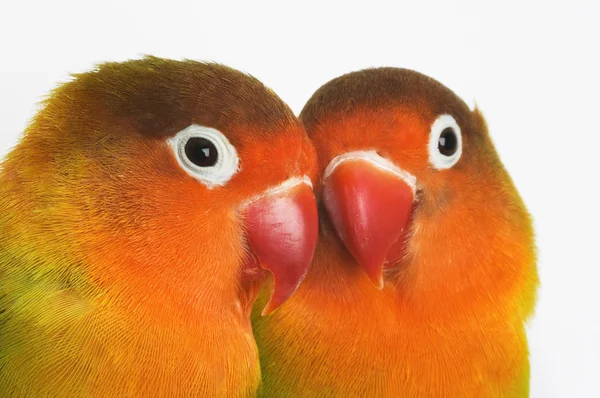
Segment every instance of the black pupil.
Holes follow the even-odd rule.
[[[191,162],[200,167],[209,167],[213,166],[217,163],[218,157],[217,150],[212,142],[204,138],[196,137],[192,137],[187,142],[185,146],[185,153],[187,157]]]
[[[442,133],[438,141],[438,149],[440,153],[446,156],[450,156],[457,152],[457,138],[455,133],[452,128],[446,128]]]

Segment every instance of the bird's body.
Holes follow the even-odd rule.
[[[272,200],[268,190],[312,172],[313,148],[287,106],[257,80],[225,66],[188,61],[172,61],[149,57],[140,60],[105,64],[56,89],[28,129],[21,142],[1,164],[0,179],[0,396],[146,396],[254,396],[260,384],[260,367],[248,315],[263,277],[261,268],[250,259],[243,214],[249,207],[270,214],[260,202]],[[310,189],[301,184],[292,186],[307,198],[298,200],[310,208]],[[184,151],[170,148],[170,140],[188,138]],[[275,157],[284,147],[289,152],[285,161]],[[260,248],[260,239],[279,239],[264,233],[255,245]],[[191,143],[200,143],[204,152],[197,152]],[[299,196],[290,192],[292,203]],[[304,236],[295,236],[302,245]]]
[[[508,315],[515,308],[511,302],[481,304],[477,310],[466,313],[423,314],[411,300],[389,287],[377,290],[342,247],[335,247],[327,237],[335,232],[320,230],[321,236],[311,271],[292,299],[268,320],[254,321],[255,333],[259,347],[264,384],[264,396],[295,397],[523,397],[528,389],[529,374],[527,344],[521,317]]]
[[[295,296],[281,310],[267,318],[253,318],[253,326],[260,354],[265,396],[314,397],[528,397],[529,385],[528,351],[524,323],[533,310],[537,280],[532,226],[528,213],[495,152],[484,121],[478,111],[470,111],[448,88],[418,73],[401,69],[381,68],[352,73],[329,82],[316,92],[300,115],[316,147],[322,179],[315,190],[321,198],[319,241],[311,269]],[[439,141],[439,148],[449,156],[433,155],[431,141],[440,120],[446,125],[444,138],[452,140],[450,126],[462,129],[462,154],[452,158],[448,143],[457,141]],[[411,196],[407,205],[403,195]]]

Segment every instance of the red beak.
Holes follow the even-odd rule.
[[[394,244],[402,235],[408,225],[414,200],[415,182],[414,177],[373,152],[356,152],[342,155],[331,162],[325,173],[323,192],[323,201],[337,234],[351,254],[364,269],[377,288],[383,288],[383,266],[387,255]]]
[[[245,217],[247,224],[247,237],[249,244],[261,267],[272,272],[274,279],[274,289],[270,299],[262,314],[267,315],[284,303],[296,290],[304,278],[311,264],[317,241],[318,229],[318,216],[315,198],[311,187],[304,182],[296,183],[288,187],[284,186],[253,201],[245,208]]]

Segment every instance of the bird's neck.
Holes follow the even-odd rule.
[[[176,386],[169,393],[181,392],[181,396],[201,385],[201,392],[213,396],[237,396],[242,391],[256,391],[260,378],[257,350],[250,325],[248,303],[251,299],[235,277],[225,279],[218,275],[203,271],[202,258],[184,262],[174,253],[167,268],[162,261],[167,253],[157,254],[150,243],[145,251],[127,245],[133,237],[123,236],[112,239],[100,239],[90,231],[74,229],[76,220],[61,224],[65,217],[55,214],[59,209],[40,211],[40,206],[2,195],[0,217],[0,293],[6,293],[27,304],[26,314],[30,323],[39,325],[52,318],[52,325],[70,344],[53,346],[54,358],[74,359],[71,352],[87,352],[93,348],[104,353],[101,357],[90,355],[94,363],[86,365],[99,373],[89,376],[111,383],[144,381],[151,384],[166,378],[174,382],[162,385]],[[239,259],[234,255],[223,252],[218,261],[210,264],[211,269],[233,269]],[[119,358],[119,365],[114,367],[115,358]],[[40,336],[25,336],[34,340]],[[213,394],[205,388],[214,388]]]
[[[432,238],[432,248],[426,248],[421,241],[412,242],[421,246],[421,252],[413,256],[408,256],[401,262],[385,270],[385,287],[380,291],[376,289],[362,268],[347,250],[327,220],[322,220],[320,227],[320,238],[311,269],[301,288],[316,294],[322,293],[324,302],[339,299],[342,304],[351,301],[369,302],[373,300],[388,303],[397,315],[421,320],[426,323],[448,321],[447,317],[451,316],[455,322],[461,322],[462,317],[478,316],[484,318],[491,314],[516,313],[521,320],[527,318],[530,314],[537,284],[531,239],[526,232],[514,232],[508,240],[495,240],[490,237],[485,246],[473,249],[459,237],[443,231],[435,231],[441,236]],[[472,285],[467,284],[470,280],[467,276],[461,279],[454,275],[460,269],[472,269],[471,274],[480,272],[495,275],[493,284],[488,284],[484,278],[476,276]],[[435,250],[435,242],[439,242],[445,237],[448,245],[456,247],[458,251],[450,256]],[[438,286],[433,274],[446,272],[450,276],[446,285]],[[476,268],[486,266],[489,271]],[[430,257],[423,257],[423,253],[428,253]],[[443,267],[451,267],[450,272]]]
[[[111,269],[107,267],[111,257],[105,253],[103,262],[92,268],[82,265],[90,259],[72,248],[67,251],[60,242],[38,235],[32,237],[8,238],[6,224],[0,228],[0,282],[3,287],[0,292],[10,294],[28,305],[26,312],[30,322],[37,325],[52,319],[52,325],[68,344],[59,343],[51,347],[53,354],[39,352],[34,355],[65,358],[61,366],[71,366],[75,369],[81,361],[92,370],[89,377],[107,386],[123,383],[154,385],[156,394],[172,394],[186,396],[192,391],[213,396],[252,396],[261,381],[257,350],[250,324],[248,312],[243,300],[224,286],[217,286],[199,278],[190,278],[188,286],[179,281],[160,282],[155,279],[125,279],[124,283],[110,283]],[[90,349],[97,353],[80,358],[73,357],[72,352],[90,353]],[[2,273],[9,267],[18,267],[21,272]],[[127,261],[142,263],[142,258],[133,258]],[[107,273],[103,278],[99,271],[104,267]],[[111,395],[114,391],[102,390],[102,394]],[[17,225],[9,229],[14,232],[21,228]],[[191,291],[189,287],[195,283],[197,291]],[[37,339],[37,334],[26,338]],[[170,385],[170,391],[163,390]]]

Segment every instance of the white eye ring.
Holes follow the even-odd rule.
[[[217,186],[221,186],[228,182],[232,176],[239,171],[239,158],[236,149],[222,133],[213,128],[193,124],[180,131],[174,136],[167,139],[167,143],[171,148],[180,166],[191,176],[211,189]],[[193,162],[186,154],[186,146],[190,140],[196,138],[200,138],[208,141],[213,146],[216,153],[216,159],[213,159],[214,163],[209,163],[205,166],[201,166]],[[210,151],[210,148],[202,149],[202,152],[206,150]],[[210,152],[203,152],[208,157]]]
[[[437,169],[447,169],[452,167],[457,163],[461,156],[462,152],[462,139],[461,130],[454,118],[448,114],[443,114],[436,119],[431,128],[429,143],[429,160],[433,167]],[[442,153],[440,149],[440,139],[443,132],[449,129],[454,132],[455,142],[451,148],[455,147],[455,151],[451,153],[447,152],[446,154]]]

